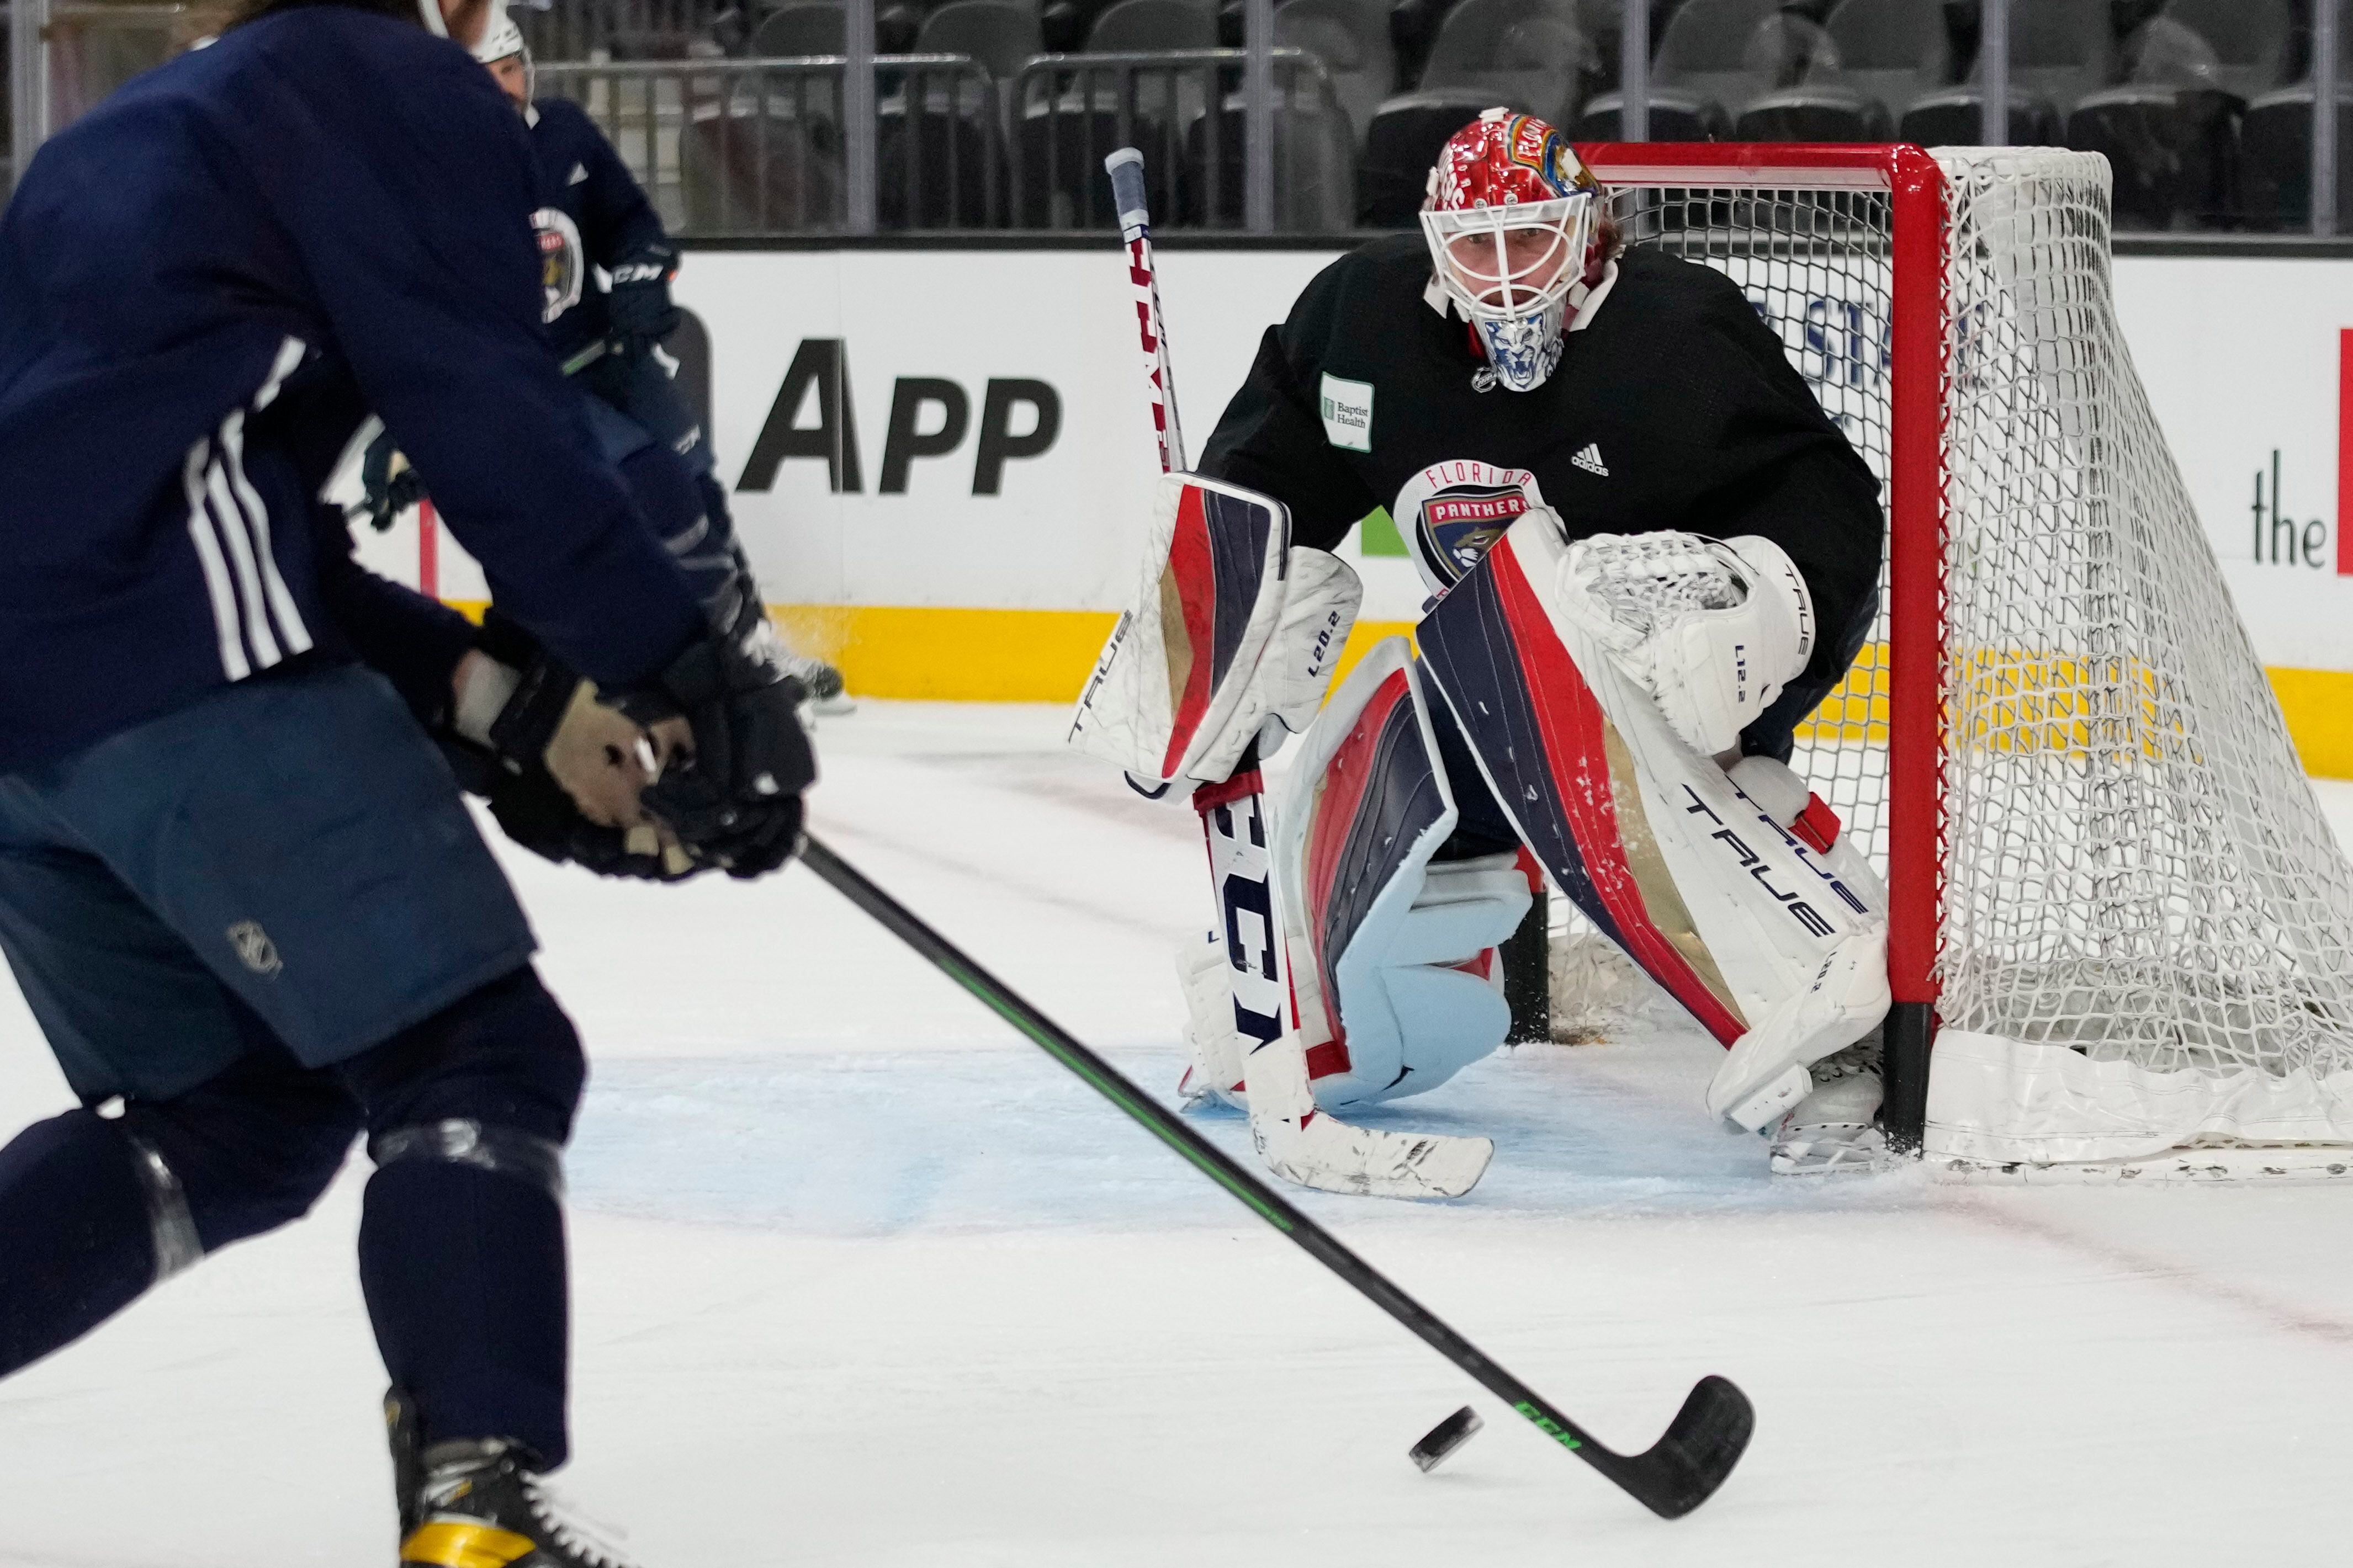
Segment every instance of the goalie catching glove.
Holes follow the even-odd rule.
[[[1665,531],[1638,535],[1598,535],[1568,545],[1556,588],[1564,613],[1588,627],[1620,668],[1651,697],[1677,736],[1703,756],[1735,750],[1742,733],[1811,660],[1817,631],[1810,594],[1796,566],[1778,546],[1761,537],[1746,536],[1722,542],[1690,533]]]
[[[1190,474],[1174,473],[1160,481],[1144,577],[1131,607],[1120,617],[1083,692],[1068,739],[1076,748],[1124,768],[1137,789],[1153,795],[1229,779],[1255,740],[1264,756],[1314,719],[1361,603],[1361,585],[1351,569],[1328,552],[1291,545],[1288,509],[1258,492]]]

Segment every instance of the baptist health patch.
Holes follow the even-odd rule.
[[[1375,389],[1371,384],[1337,377],[1326,373],[1321,377],[1320,413],[1330,446],[1368,453],[1372,447],[1370,437]]]

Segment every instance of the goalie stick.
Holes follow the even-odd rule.
[[[1754,1407],[1735,1384],[1713,1373],[1698,1382],[1660,1440],[1641,1454],[1622,1455],[1609,1449],[1213,1144],[810,835],[800,845],[800,859],[815,873],[1265,1221],[1553,1439],[1662,1518],[1678,1519],[1700,1506],[1719,1488],[1741,1458],[1754,1430]]]
[[[1224,932],[1253,1142],[1269,1167],[1285,1179],[1311,1188],[1366,1195],[1419,1199],[1461,1196],[1474,1187],[1493,1156],[1493,1144],[1482,1138],[1404,1133],[1356,1127],[1317,1110],[1297,1026],[1281,906],[1270,856],[1273,837],[1254,741],[1227,781],[1196,789],[1192,805],[1202,820],[1219,928]],[[1183,470],[1185,458],[1152,248],[1143,154],[1130,146],[1105,157],[1122,230],[1163,473]]]

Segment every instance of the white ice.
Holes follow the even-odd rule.
[[[2327,1189],[2071,1191],[1936,1187],[1914,1174],[1805,1184],[1767,1179],[1759,1143],[1715,1131],[1699,1106],[1715,1047],[1694,1037],[1509,1052],[1386,1114],[1385,1125],[1493,1134],[1495,1166],[1470,1200],[1438,1207],[1306,1195],[1306,1207],[1507,1366],[1620,1447],[1647,1446],[1701,1373],[1730,1374],[1760,1407],[1756,1446],[1717,1500],[1683,1522],[1660,1522],[1531,1430],[800,869],[754,886],[620,887],[506,854],[545,946],[544,972],[580,1025],[597,1066],[572,1160],[577,1457],[564,1485],[655,1568],[844,1564],[1060,1568],[1572,1563],[2234,1564],[2341,1562],[2353,1547],[2353,1193]],[[308,1223],[224,1252],[67,1351],[0,1385],[0,1568],[362,1568],[393,1562],[393,1518],[375,1406],[382,1381],[349,1262],[364,1165],[356,1160]],[[1171,943],[1200,917],[1202,848],[1186,811],[1141,804],[1055,746],[1057,710],[874,704],[826,728],[815,825],[840,850],[1158,1094],[1178,1067]],[[0,1110],[12,1126],[69,1103],[28,1016],[0,994]],[[1404,1451],[1461,1403],[1479,1405],[1490,1429],[1427,1479]],[[2341,831],[2353,825],[2353,785],[2322,785]],[[1241,1122],[1202,1123],[1240,1153]]]

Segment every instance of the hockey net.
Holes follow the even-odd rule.
[[[1794,765],[1866,843],[1891,883],[1890,1130],[1949,1168],[2155,1175],[2344,1169],[2353,1136],[2353,874],[2329,830],[2130,362],[2110,297],[2108,165],[2098,155],[2052,150],[1653,146],[1587,148],[1629,241],[1716,267],[1739,284],[1884,486],[1892,527],[1879,624],[1847,681],[1802,727]],[[1645,1005],[1571,921],[1556,931],[1556,1033],[1609,1033],[1609,1014]]]

